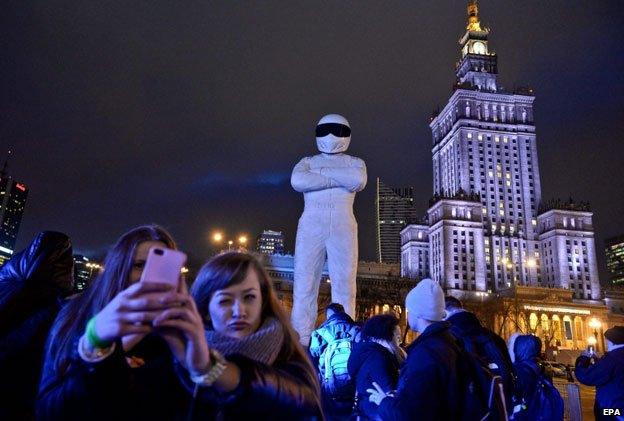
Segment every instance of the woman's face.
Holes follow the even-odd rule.
[[[213,295],[209,303],[209,313],[212,324],[215,331],[224,335],[240,339],[254,333],[259,327],[261,323],[262,301],[262,297],[258,275],[255,270],[249,269],[244,279],[241,283],[222,289],[216,291]]]
[[[159,241],[146,241],[141,243],[136,247],[134,256],[133,257],[132,265],[129,280],[130,278],[130,284],[134,284],[140,280],[150,248],[155,247],[168,248],[163,242]]]

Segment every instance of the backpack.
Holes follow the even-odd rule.
[[[348,372],[347,365],[352,350],[352,346],[355,339],[351,333],[354,329],[344,332],[340,331],[334,336],[327,330],[322,330],[318,332],[328,344],[320,357],[321,361],[319,365],[324,368],[321,371],[321,386],[324,392],[334,398],[353,399],[355,388]]]
[[[459,360],[460,366],[459,373],[459,377],[463,382],[463,392],[461,410],[461,420],[498,421],[507,421],[507,412],[502,377],[495,374],[483,364],[482,360],[474,354],[465,349],[461,349],[459,355]]]
[[[481,363],[491,371],[493,375],[500,376],[504,390],[506,404],[510,405],[514,391],[515,385],[515,380],[513,366],[509,358],[505,358],[501,350],[497,345],[494,336],[496,334],[482,326],[476,334],[463,335],[456,330],[452,329],[452,333],[461,340],[465,350],[472,354],[477,356],[481,361]]]
[[[564,414],[564,401],[556,387],[541,373],[538,378],[536,386],[531,396],[524,398],[520,398],[514,408],[513,413],[509,419],[516,420],[547,421],[559,421],[563,420]]]

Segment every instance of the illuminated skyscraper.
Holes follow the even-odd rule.
[[[610,283],[614,286],[624,286],[624,235],[605,240],[606,246],[605,252],[607,261],[607,267],[610,273]]]
[[[261,235],[257,239],[257,248],[256,248],[258,252],[271,255],[272,254],[284,254],[284,234],[280,231],[264,230]]]
[[[14,180],[6,171],[7,164],[6,161],[3,168],[0,172],[0,266],[12,256],[17,238],[18,233],[28,194],[28,189],[25,185]]]
[[[433,178],[433,196],[428,213],[429,275],[447,289],[474,291],[494,291],[507,289],[515,285],[562,287],[572,289],[576,298],[597,299],[600,294],[594,244],[593,215],[587,204],[555,201],[542,205],[542,198],[533,109],[534,93],[527,88],[508,91],[498,83],[497,55],[488,48],[490,29],[481,26],[476,1],[470,1],[468,7],[468,22],[465,33],[460,40],[460,58],[456,67],[456,83],[447,105],[431,119]],[[402,233],[402,257],[409,262],[402,265],[404,273],[413,275],[424,272],[415,268],[415,235],[423,235],[421,225],[409,225]]]
[[[398,188],[387,186],[377,178],[376,186],[375,209],[376,213],[375,217],[376,221],[376,245],[377,261],[385,263],[399,263],[401,254],[401,244],[400,233],[403,228],[408,224],[416,222],[416,215],[414,206],[413,187],[408,187]]]

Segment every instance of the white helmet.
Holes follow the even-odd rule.
[[[324,153],[333,154],[345,152],[349,146],[351,135],[350,137],[351,131],[349,123],[343,116],[336,114],[328,114],[321,118],[317,124],[316,131],[316,140],[318,150]]]

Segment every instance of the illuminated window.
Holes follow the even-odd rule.
[[[479,139],[477,140],[482,140],[483,138],[482,134],[478,134],[477,138]]]
[[[488,171],[488,175],[489,177],[493,177],[493,171]]]
[[[471,139],[472,137],[472,133],[468,133],[467,136],[467,138]]]

